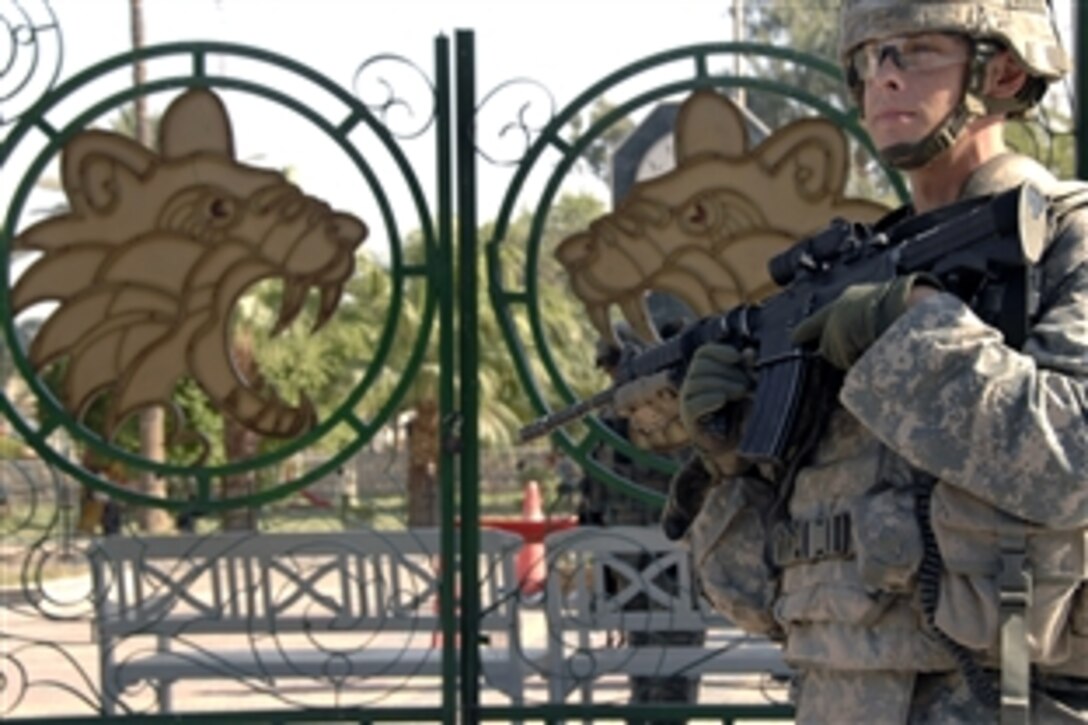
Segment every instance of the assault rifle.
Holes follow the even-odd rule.
[[[1007,344],[1018,349],[1025,340],[1038,303],[1033,266],[1043,251],[1047,228],[1047,201],[1040,188],[1028,183],[1000,194],[968,199],[932,212],[873,228],[836,218],[827,229],[798,243],[769,261],[770,277],[784,289],[758,304],[744,304],[697,321],[673,337],[621,363],[613,374],[614,385],[588,399],[534,421],[520,431],[520,441],[534,439],[611,402],[619,388],[633,380],[668,370],[674,381],[681,381],[694,352],[705,343],[719,342],[754,351],[757,377],[754,402],[737,452],[754,462],[785,463],[794,440],[807,383],[820,363],[814,352],[792,345],[791,332],[800,321],[835,300],[849,285],[885,281],[902,274],[924,272],[936,277],[946,289],[964,300],[984,321],[1001,331]]]

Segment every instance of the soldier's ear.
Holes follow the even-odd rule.
[[[234,159],[234,148],[231,124],[225,108],[219,97],[207,89],[196,88],[185,92],[171,103],[162,119],[159,130],[159,148],[164,158],[177,159],[194,153],[207,152],[219,154]]]
[[[115,133],[97,130],[90,130],[78,134],[66,145],[62,154],[61,165],[62,182],[70,203],[76,212],[106,212],[115,204],[122,187],[121,176],[143,176],[155,165],[155,157],[153,153],[133,140]]]
[[[747,133],[742,114],[729,99],[713,91],[698,91],[690,96],[681,107],[678,113],[675,129],[675,152],[677,164],[700,154],[708,153],[733,158],[744,155],[748,147]]]
[[[802,119],[791,123],[780,129],[760,145],[754,152],[761,164],[776,176],[787,174],[792,176],[799,194],[810,201],[840,194],[845,184],[848,167],[847,143],[843,133],[830,122],[820,119]]]

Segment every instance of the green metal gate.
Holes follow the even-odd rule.
[[[71,722],[98,719],[103,689],[96,642],[89,635],[102,608],[87,573],[92,544],[109,533],[78,533],[78,497],[90,508],[104,495],[131,508],[167,511],[178,520],[211,522],[234,511],[257,510],[265,523],[294,516],[286,501],[324,501],[313,492],[341,482],[345,466],[370,475],[383,435],[412,401],[420,379],[432,382],[439,424],[433,474],[439,496],[434,605],[440,625],[429,646],[440,651],[439,692],[427,705],[406,694],[410,678],[401,678],[374,696],[353,696],[363,680],[334,687],[337,697],[304,698],[270,688],[261,704],[240,711],[230,702],[159,714],[148,686],[122,712],[144,721],[267,722],[310,721],[485,721],[696,717],[711,720],[789,718],[786,704],[625,706],[621,703],[584,705],[548,702],[546,695],[501,705],[481,695],[492,689],[482,655],[493,643],[480,625],[495,609],[512,604],[517,617],[536,607],[514,590],[484,602],[484,584],[498,577],[481,558],[481,486],[488,473],[481,457],[481,409],[492,403],[480,377],[481,348],[499,344],[480,337],[482,314],[493,314],[532,410],[543,413],[574,401],[600,380],[570,380],[570,365],[591,367],[591,351],[572,355],[563,346],[590,333],[583,321],[549,318],[539,288],[557,275],[551,217],[570,171],[614,124],[701,89],[786,96],[797,116],[822,115],[846,130],[858,155],[872,152],[853,115],[825,97],[768,77],[727,71],[736,55],[805,68],[833,85],[839,74],[833,64],[778,47],[727,42],[673,49],[639,60],[590,85],[541,124],[528,123],[522,112],[502,127],[524,138],[524,150],[509,162],[512,178],[487,238],[479,236],[478,164],[492,162],[479,137],[482,113],[505,86],[481,95],[477,90],[474,35],[460,30],[453,39],[435,38],[433,67],[425,71],[395,55],[376,56],[361,66],[357,78],[388,62],[406,68],[423,84],[429,108],[409,131],[394,130],[389,115],[405,104],[392,88],[386,97],[370,104],[300,62],[267,50],[224,43],[169,44],[118,55],[45,90],[5,123],[0,162],[9,191],[0,240],[10,276],[0,299],[8,380],[23,381],[25,392],[8,384],[0,403],[13,435],[34,451],[5,454],[0,524],[8,575],[0,584],[0,690],[3,718],[62,717]],[[361,214],[370,236],[384,239],[388,254],[380,268],[357,268],[346,294],[375,296],[351,321],[367,341],[366,358],[310,427],[233,461],[192,444],[177,444],[177,454],[160,461],[134,450],[123,429],[114,441],[64,408],[56,385],[37,369],[13,286],[27,259],[18,241],[36,222],[30,202],[65,146],[90,126],[100,127],[139,98],[175,97],[191,89],[211,89],[233,103],[244,96],[298,118],[347,164],[365,201]],[[553,446],[594,476],[653,507],[662,497],[602,467],[591,452],[604,444],[654,470],[671,471],[673,462],[639,450],[591,417],[585,424],[554,435]],[[330,520],[337,531],[401,529],[401,522],[384,521],[380,500],[397,496],[375,493],[372,500],[339,501],[341,515]],[[403,147],[407,140],[433,142],[434,177],[419,176]],[[621,99],[575,135],[568,128],[600,98]],[[528,236],[515,239],[510,232],[520,207],[532,211]],[[150,80],[135,85],[127,80],[136,61],[155,68]],[[897,178],[880,177],[892,196],[906,193]],[[103,188],[112,194],[124,185],[115,171]],[[296,460],[315,450],[326,454],[299,469]],[[645,77],[655,79],[625,95],[624,84]],[[309,680],[320,691],[332,675],[319,672]],[[45,21],[34,30],[43,42],[52,26]],[[486,277],[478,278],[480,255],[486,255]],[[43,692],[55,698],[55,710],[43,703]],[[301,396],[283,408],[304,409]],[[540,175],[538,196],[528,181]],[[243,73],[221,72],[228,62]],[[408,222],[394,207],[411,209]],[[409,245],[408,224],[419,231]],[[485,292],[491,309],[478,304]]]

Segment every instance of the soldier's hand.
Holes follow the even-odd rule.
[[[839,370],[847,370],[908,308],[912,294],[920,287],[940,288],[940,283],[928,275],[911,274],[898,277],[887,282],[858,284],[846,288],[836,300],[803,320],[793,331],[791,338],[795,345],[816,343],[819,354]]]
[[[693,357],[680,391],[680,411],[683,424],[699,447],[711,451],[723,444],[720,432],[709,428],[710,418],[716,413],[744,399],[756,384],[750,370],[750,363],[744,354],[733,346],[722,344],[706,344],[699,348]]]
[[[667,370],[654,375],[636,379],[620,387],[616,392],[613,406],[616,414],[628,420],[628,437],[635,446],[655,451],[670,451],[687,444],[690,439],[681,421],[678,400],[678,392]]]
[[[715,482],[714,476],[706,467],[701,457],[694,454],[673,477],[670,482],[668,499],[662,513],[661,525],[667,538],[674,541],[682,538],[701,509],[707,492]]]

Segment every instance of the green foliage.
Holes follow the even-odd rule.
[[[588,145],[582,154],[582,160],[593,174],[607,183],[610,181],[610,175],[612,153],[635,128],[634,122],[628,117],[622,117],[612,123]],[[572,140],[576,140],[588,129],[615,111],[615,105],[601,97],[590,110],[582,114],[574,116],[568,125]]]
[[[43,320],[39,318],[31,318],[22,320],[16,324],[15,329],[16,342],[19,347],[25,350],[41,327]],[[5,388],[16,373],[15,362],[11,353],[8,349],[6,337],[0,337],[0,384]]]
[[[837,33],[837,13],[833,11],[819,11],[815,8],[800,10],[796,4],[760,3],[746,6],[749,10],[746,33],[750,40],[791,49],[798,52],[830,59],[835,58]],[[767,58],[750,58],[745,61],[751,68],[751,75],[785,82],[840,107],[847,107],[849,103],[845,87],[842,83],[811,67],[787,61]],[[768,128],[775,129],[804,114],[812,114],[796,102],[782,95],[749,92],[746,99],[747,106]]]
[[[207,454],[207,462],[224,462],[221,441],[222,419],[211,407],[206,397],[195,382],[184,378],[176,388],[172,401],[177,415],[171,422],[171,416],[167,416],[168,424],[172,424],[166,435],[174,439],[166,451],[168,462],[179,464],[191,462]],[[107,439],[106,418],[112,398],[108,391],[95,398],[79,418],[81,425],[102,440]],[[132,415],[113,432],[112,445],[133,453],[140,452],[140,429],[138,415]],[[41,381],[51,392],[61,405],[67,406],[63,392],[63,383],[66,365],[64,360],[47,367],[41,374]],[[36,416],[44,427],[52,427],[50,420],[54,414],[39,400]],[[104,467],[108,464],[86,447],[82,455],[94,464]],[[177,431],[178,423],[183,427]]]
[[[311,295],[298,319],[280,334],[273,336],[277,312],[282,302],[283,289],[279,281],[265,283],[255,290],[246,314],[239,322],[253,337],[256,360],[264,382],[273,388],[288,402],[296,405],[304,395],[314,404],[320,418],[329,417],[346,400],[376,352],[378,335],[385,321],[383,313],[388,309],[392,286],[388,271],[367,255],[361,254],[357,256],[357,271],[346,285],[342,302],[329,321],[317,332],[312,329],[317,317],[319,299]],[[333,448],[343,445],[348,432],[336,431],[322,445]],[[277,445],[275,441],[266,441],[265,447]],[[404,364],[406,357],[395,362]]]
[[[541,234],[536,272],[538,301],[545,347],[554,359],[561,376],[578,396],[585,396],[600,389],[607,383],[606,377],[594,367],[595,345],[598,335],[590,324],[583,305],[571,291],[567,274],[555,258],[554,252],[559,243],[568,237],[587,228],[593,220],[605,213],[606,208],[599,198],[586,194],[562,195],[551,208]],[[504,288],[517,288],[520,276],[524,274],[528,263],[528,247],[533,219],[530,213],[524,212],[511,223],[501,252],[502,282]],[[508,382],[507,393],[515,397],[515,406],[522,422],[536,415],[518,380],[511,377]],[[536,379],[543,379],[546,373],[541,362],[542,351],[529,348],[524,351]],[[521,341],[531,340],[529,321],[523,317],[515,319]]]
[[[0,436],[0,460],[7,460],[20,459],[28,457],[28,447],[19,439],[13,438],[6,436]]]
[[[100,438],[107,439],[106,418],[111,398],[108,392],[94,398],[84,411],[72,411],[73,415],[78,417],[84,427]],[[40,374],[40,381],[51,393],[61,406],[70,409],[64,393],[64,381],[67,368],[67,360],[62,360],[46,367]],[[123,425],[114,433],[113,441],[116,446],[128,450],[139,451],[139,433],[137,423]],[[42,400],[38,400],[36,416],[44,427],[53,427],[52,421],[56,415]],[[100,468],[105,467],[105,462],[98,461],[88,448],[82,453],[87,460],[95,459]]]
[[[1076,174],[1076,138],[1071,131],[1072,123],[1070,118],[1052,106],[1048,108],[1044,107],[1035,117],[1027,120],[1017,120],[1006,124],[1005,139],[1010,148],[1034,158],[1046,166],[1060,178],[1074,178]]]
[[[191,379],[185,378],[177,385],[172,401],[182,416],[181,421],[184,427],[181,431],[168,431],[168,435],[177,434],[172,445],[168,446],[167,460],[173,463],[197,460],[201,456],[205,456],[208,463],[226,463],[223,447],[223,418],[211,405],[199,386]]]
[[[396,331],[375,382],[364,395],[357,412],[366,420],[376,415],[406,371],[424,320],[425,288],[423,279],[408,281],[396,320],[390,320],[394,280],[389,269],[362,253],[339,308],[327,324],[314,335],[310,330],[317,311],[317,298],[310,299],[298,319],[278,336],[270,336],[283,294],[280,283],[266,283],[253,291],[238,322],[253,335],[255,352],[263,380],[293,404],[305,393],[323,419],[341,406],[377,357],[384,327],[393,323]],[[600,200],[588,195],[563,195],[550,211],[540,244],[538,292],[551,349],[561,369],[576,389],[587,392],[601,386],[600,375],[592,368],[592,351],[596,333],[589,327],[580,304],[570,293],[565,274],[551,255],[558,242],[585,227],[605,210]],[[480,440],[485,445],[509,445],[521,424],[533,414],[489,298],[485,255],[479,255],[478,262],[479,386],[481,401]],[[429,333],[423,360],[398,411],[410,410],[426,401],[437,401],[439,378],[437,325]],[[533,215],[526,210],[511,223],[501,250],[502,272],[507,278],[524,272]],[[419,232],[408,235],[404,253],[407,264],[425,263],[423,239]],[[201,397],[193,390],[184,406],[193,424],[203,431],[211,423],[204,409],[192,400]],[[350,431],[336,431],[323,440],[320,447],[332,450],[343,444]],[[486,240],[495,233],[493,222],[482,227],[479,237]],[[529,336],[524,321],[519,321],[521,334]],[[455,284],[464,277],[455,269]]]

